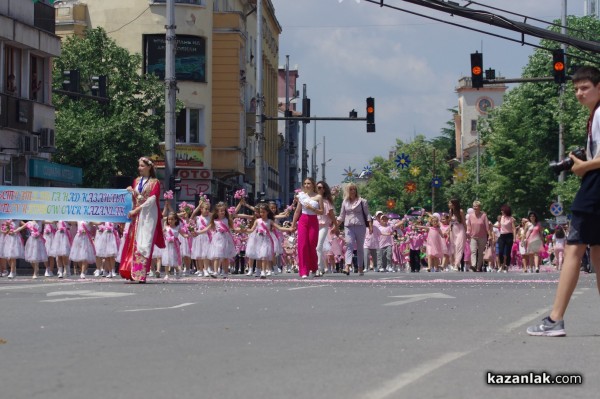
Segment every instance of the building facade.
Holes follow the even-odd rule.
[[[264,131],[266,142],[264,165],[265,187],[254,190],[254,108],[256,92],[256,62],[263,62],[263,92],[266,114],[277,114],[277,76],[278,38],[281,31],[270,0],[263,0],[263,55],[256,55],[256,0],[175,0],[175,19],[177,43],[176,61],[177,98],[185,107],[177,116],[176,131],[176,173],[182,180],[179,200],[192,201],[200,192],[218,199],[230,200],[233,192],[243,187],[251,196],[257,191],[264,191],[268,197],[277,197],[279,189],[277,162],[277,127],[265,124]],[[166,0],[89,0],[85,2],[67,0],[56,4],[57,34],[63,36],[83,33],[86,28],[102,27],[117,44],[133,53],[140,53],[143,57],[143,70],[139,73],[154,73],[164,78],[165,50]],[[164,161],[164,154],[156,154],[155,159],[160,168]]]
[[[493,108],[501,105],[504,94],[508,87],[503,84],[486,85],[482,88],[478,89],[472,88],[471,77],[464,77],[459,80],[459,84],[456,90],[458,95],[458,112],[455,116],[455,138],[456,152],[458,160],[462,162],[473,158],[482,149],[479,145],[479,134],[477,128],[478,122],[480,118],[487,117],[488,112]]]
[[[1,185],[27,186],[32,185],[67,185],[78,184],[76,179],[63,179],[61,170],[66,167],[48,162],[50,155],[54,150],[54,136],[55,110],[52,104],[52,58],[60,55],[60,38],[54,34],[54,8],[46,1],[2,0],[0,4],[0,155]]]

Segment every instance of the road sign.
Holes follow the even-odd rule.
[[[567,216],[563,215],[559,216],[556,216],[556,224],[558,224],[563,225],[568,223],[568,219]]]
[[[550,207],[550,212],[554,217],[561,215],[563,212],[563,207],[561,203],[559,202],[553,202]]]

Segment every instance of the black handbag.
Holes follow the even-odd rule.
[[[365,225],[367,227],[369,226],[367,214],[366,216],[363,205],[363,201],[361,198],[361,208],[364,219]]]

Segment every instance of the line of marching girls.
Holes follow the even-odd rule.
[[[472,271],[489,271],[506,272],[510,267],[525,272],[539,272],[543,261],[552,262],[559,272],[563,261],[565,228],[558,226],[555,232],[543,231],[535,213],[531,212],[519,223],[512,217],[510,207],[504,205],[496,223],[492,224],[478,201],[464,213],[457,199],[449,200],[447,213],[411,212],[403,217],[378,211],[371,216],[367,201],[358,194],[358,189],[354,183],[346,184],[339,215],[335,212],[334,197],[341,194],[338,186],[331,188],[323,181],[315,182],[308,177],[296,194],[293,203],[281,211],[275,202],[261,202],[253,206],[246,202],[246,191],[238,190],[234,196],[238,203],[234,208],[221,200],[213,205],[202,193],[197,207],[182,201],[175,210],[170,205],[174,195],[169,191],[164,194],[164,207],[157,216],[164,242],[164,248],[153,245],[149,270],[143,272],[143,278],[165,279],[194,278],[227,278],[231,273],[264,279],[280,273],[298,273],[300,278],[317,277],[333,273],[362,275],[367,272]],[[15,278],[17,274],[17,260],[22,259],[31,265],[33,278],[114,278],[119,276],[117,265],[121,263],[125,238],[133,224],[101,223],[82,221],[26,221],[4,220],[0,222],[0,277]],[[138,191],[142,192],[145,186],[143,180]]]

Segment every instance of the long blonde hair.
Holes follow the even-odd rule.
[[[360,198],[358,191],[358,188],[356,184],[351,182],[352,183],[348,183],[344,188],[344,200],[348,200],[350,196],[350,192],[352,188],[354,188],[356,192],[356,197],[357,199]]]

